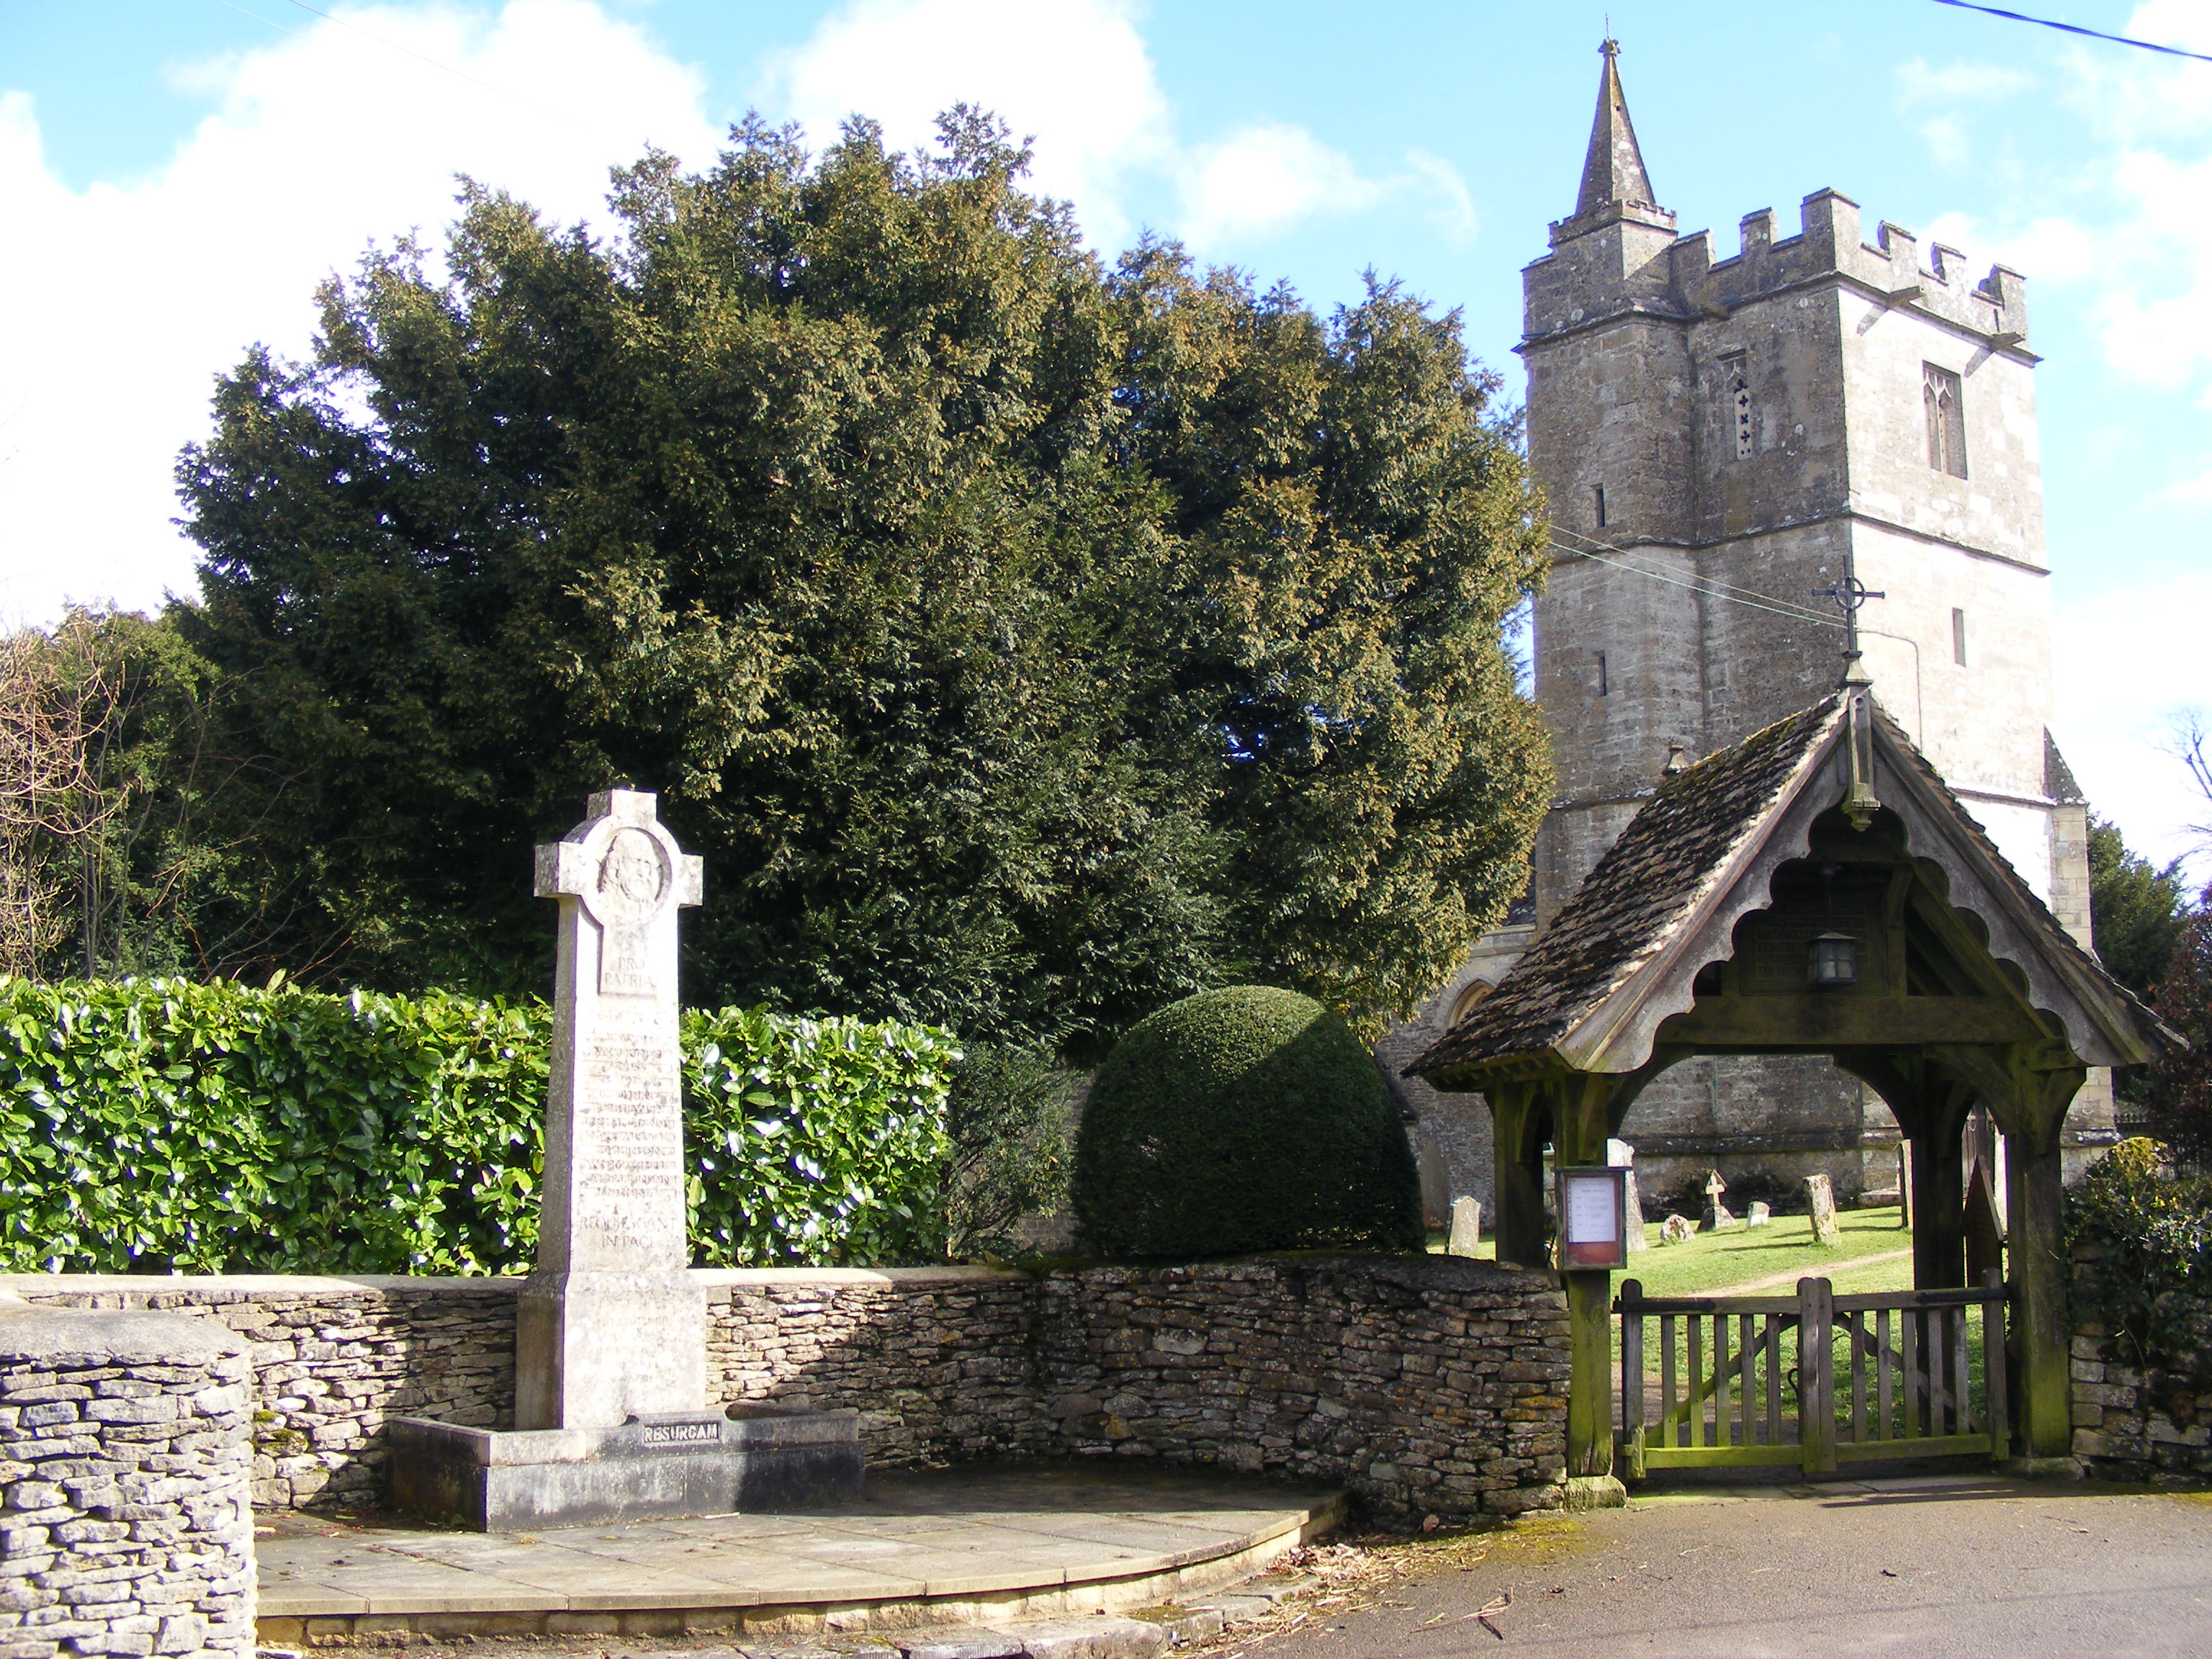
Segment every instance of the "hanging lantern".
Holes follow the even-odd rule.
[[[1850,987],[1858,981],[1858,940],[1849,935],[1830,932],[1815,937],[1811,940],[1808,977],[1814,987],[1829,988]]]

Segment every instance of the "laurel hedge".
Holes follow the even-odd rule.
[[[1343,1020],[1311,999],[1285,989],[1244,986],[1194,994],[1146,1017],[1117,1042],[1094,1079],[1077,1139],[1073,1195],[1088,1245],[1110,1256],[1190,1257],[1318,1246],[1415,1251],[1425,1248],[1417,1170],[1402,1122],[1372,1056]]]
[[[2180,1364],[2197,1373],[2212,1368],[2212,1356],[2203,1348],[2205,1310],[2212,1305],[2212,1175],[2176,1175],[2162,1163],[2160,1148],[2146,1139],[2125,1140],[2088,1167],[2083,1180],[2066,1194],[2067,1243],[2073,1266],[2072,1297],[2075,1318],[2101,1322],[2118,1338],[2137,1364],[2161,1369]]]
[[[37,983],[0,976],[0,1270],[483,1273],[527,1271],[535,1250],[550,1013],[546,1006],[429,993],[416,998],[164,980]],[[684,1012],[685,1139],[694,1263],[719,1266],[883,1263],[942,1258],[947,1090],[960,1054],[951,1035],[936,1028],[726,1009]]]

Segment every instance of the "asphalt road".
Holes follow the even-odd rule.
[[[1826,1655],[2058,1656],[2212,1655],[2212,1498],[1950,1476],[1866,1483],[1790,1493],[1773,1489],[1673,1495],[1508,1535],[1474,1565],[1444,1568],[1398,1585],[1383,1605],[1253,1645],[1253,1659],[1446,1659],[1529,1650],[1588,1656],[1729,1656],[1729,1659],[1820,1659]],[[1473,1615],[1510,1594],[1510,1604],[1488,1616],[1495,1635]]]

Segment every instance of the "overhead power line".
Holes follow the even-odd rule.
[[[1973,3],[1973,0],[1933,0],[1936,3],[2045,27],[2075,35],[2200,62],[2212,63],[2212,57],[2173,46],[2115,34],[2050,19],[2037,17],[2001,8]]]
[[[1838,617],[1706,578],[1684,579],[1631,562],[1624,556],[1625,550],[1568,531],[1556,530],[1552,546],[1556,551],[1592,561],[1658,582],[1676,586],[1711,598],[1800,622],[1841,630],[1845,625]],[[1588,547],[1574,547],[1555,538],[1563,533],[1592,544]]]

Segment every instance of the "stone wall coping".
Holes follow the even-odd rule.
[[[200,1362],[220,1356],[246,1357],[247,1346],[225,1327],[207,1319],[161,1312],[70,1310],[34,1307],[0,1309],[0,1364],[18,1364],[88,1356],[115,1361],[141,1361],[166,1365]]]
[[[1282,1254],[1192,1263],[1066,1263],[1037,1271],[960,1264],[864,1268],[808,1267],[688,1270],[688,1278],[708,1289],[879,1285],[893,1289],[1013,1284],[1040,1277],[1052,1279],[1108,1273],[1148,1280],[1170,1275],[1230,1276],[1255,1273],[1356,1271],[1413,1286],[1439,1288],[1481,1285],[1527,1289],[1538,1279],[1556,1288],[1553,1274],[1465,1257],[1365,1255],[1317,1252]],[[278,1295],[319,1296],[414,1291],[508,1297],[518,1296],[526,1280],[524,1275],[462,1276],[173,1273],[135,1274],[62,1273],[0,1274],[0,1308],[16,1297],[33,1303],[67,1295],[189,1296],[221,1299]]]
[[[10,1294],[32,1301],[71,1293],[170,1295],[181,1292],[248,1297],[282,1294],[317,1295],[418,1291],[508,1297],[518,1294],[525,1281],[520,1275],[483,1276],[146,1273],[143,1274],[62,1273],[0,1274],[0,1297]]]

